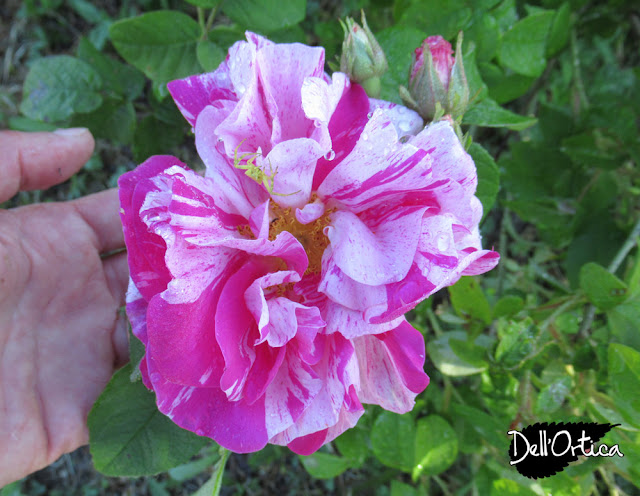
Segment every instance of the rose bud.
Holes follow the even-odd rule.
[[[376,98],[380,95],[380,78],[388,69],[387,61],[383,51],[367,24],[364,12],[362,12],[362,27],[351,18],[347,17],[345,22],[341,22],[345,35],[343,43],[340,65],[340,71],[347,74],[351,80],[356,82],[363,86],[369,97]]]
[[[427,121],[437,120],[444,114],[450,114],[455,120],[463,115],[469,102],[469,89],[464,70],[461,48],[462,42],[462,33],[459,34],[455,56],[453,58],[451,45],[442,36],[429,36],[415,51],[409,78],[409,89],[400,86],[400,95],[405,104],[414,109]]]

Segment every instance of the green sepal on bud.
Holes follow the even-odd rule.
[[[403,86],[399,88],[401,98],[406,105],[415,110],[428,122],[442,118],[442,113],[449,115],[455,120],[460,120],[467,108],[469,101],[469,89],[463,65],[462,48],[463,35],[459,33],[454,57],[451,56],[451,45],[440,36],[432,36],[425,39],[422,45],[416,49],[409,79],[409,89]]]
[[[388,69],[387,61],[383,51],[367,24],[364,12],[362,13],[361,19],[362,27],[350,17],[340,21],[345,35],[342,47],[342,53],[340,61],[340,71],[346,73],[350,79],[362,85],[369,96],[375,98],[379,96],[381,87],[380,78]]]

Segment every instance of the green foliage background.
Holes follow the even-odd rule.
[[[10,205],[72,198],[115,185],[118,176],[153,153],[171,153],[198,167],[189,129],[166,94],[166,81],[215,68],[247,28],[279,41],[324,45],[329,63],[339,56],[342,34],[337,18],[363,10],[386,53],[390,68],[383,78],[383,98],[399,102],[397,87],[406,84],[412,52],[427,35],[441,34],[452,42],[460,29],[464,31],[464,63],[474,99],[462,125],[474,140],[469,150],[479,170],[478,194],[486,210],[481,228],[485,246],[493,246],[502,256],[500,267],[480,278],[466,278],[420,305],[409,317],[425,336],[428,351],[426,369],[432,381],[411,413],[401,416],[370,406],[359,425],[313,456],[297,458],[284,449],[271,447],[242,459],[252,475],[243,481],[235,468],[225,474],[223,494],[265,494],[268,478],[277,478],[286,494],[467,495],[539,495],[640,494],[640,265],[637,245],[640,234],[640,139],[640,7],[632,1],[488,0],[347,0],[261,0],[141,0],[90,2],[83,0],[27,0],[15,11],[14,26],[31,26],[21,53],[4,64],[3,83],[17,80],[21,95],[9,83],[0,87],[1,126],[26,131],[86,125],[99,139],[96,153],[85,169],[68,183],[49,192],[21,193]],[[108,475],[147,475],[180,465],[146,486],[150,494],[183,494],[184,482],[203,472],[209,476],[219,455],[153,413],[153,398],[135,378],[133,365],[118,373],[90,416],[94,465]],[[508,430],[543,421],[583,421],[621,423],[603,439],[609,445],[618,444],[625,458],[590,458],[553,477],[536,481],[522,478],[508,462]],[[123,402],[141,404],[124,426],[112,421]],[[1,496],[33,492],[35,486],[24,480],[0,491]],[[152,452],[154,456],[133,456],[133,462],[118,458],[123,442],[131,453]],[[158,443],[179,443],[183,449],[165,453]],[[108,484],[100,484],[93,494],[111,494]]]

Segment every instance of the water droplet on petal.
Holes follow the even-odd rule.
[[[324,156],[324,158],[329,161],[330,161],[334,160],[335,156],[336,155],[334,150],[332,149],[331,148]]]
[[[369,112],[367,115],[367,118],[370,119],[372,118],[373,114],[373,112]]]
[[[240,83],[237,87],[237,91],[239,94],[243,94],[246,90],[246,89],[245,85],[241,84]]]
[[[368,136],[367,134],[363,132],[361,135],[361,139],[365,141],[368,140]]]
[[[219,137],[217,141],[219,142],[223,142],[223,138]]]
[[[446,234],[442,234],[438,236],[437,243],[438,250],[442,251],[446,251],[448,249],[449,245],[449,239],[447,235]]]
[[[316,119],[314,119],[314,125],[317,129],[318,128],[322,126],[322,122],[320,120]]]
[[[399,121],[398,128],[403,132],[408,132],[410,129],[410,123],[407,121],[401,121],[400,123]]]
[[[399,140],[400,143],[407,143],[409,141],[410,137],[409,135],[404,135],[406,136],[402,136]]]
[[[404,114],[406,110],[406,108],[402,106],[398,106],[397,111],[400,114]]]

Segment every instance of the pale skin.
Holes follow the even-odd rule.
[[[71,451],[88,442],[87,413],[115,370],[127,360],[127,340],[125,324],[118,311],[124,301],[128,278],[126,252],[112,253],[124,247],[116,190],[109,190],[72,201],[31,205],[0,212],[0,488],[52,463],[63,454]],[[88,130],[75,129],[62,133],[22,133],[0,130],[0,202],[4,202],[20,191],[48,188],[65,180],[79,170],[91,155],[95,143]]]

